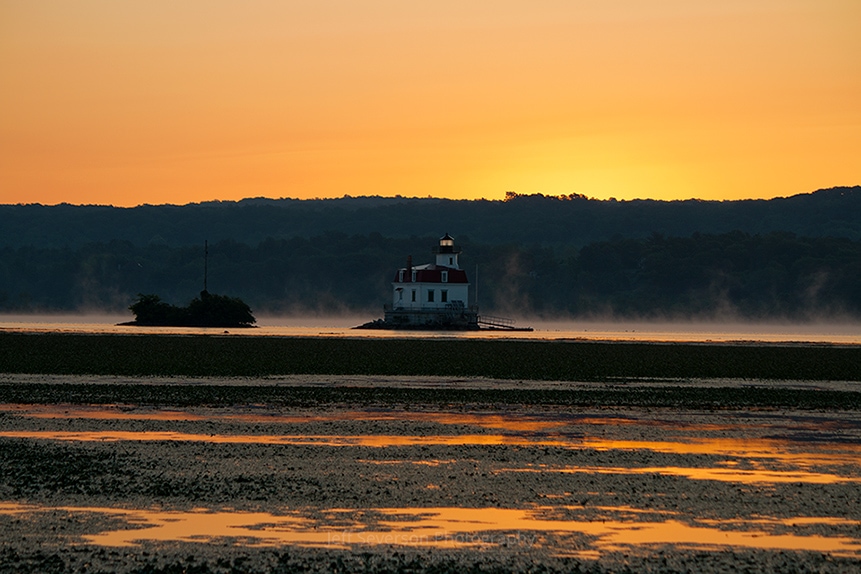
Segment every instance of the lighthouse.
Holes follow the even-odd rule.
[[[469,283],[466,272],[460,268],[458,259],[461,249],[455,245],[454,238],[446,233],[433,250],[435,263],[413,265],[411,256],[407,257],[406,266],[397,270],[393,279],[392,304],[385,307],[385,322],[395,328],[478,329],[478,311],[469,304]]]
[[[413,329],[436,330],[471,330],[486,329],[532,331],[530,327],[516,328],[512,319],[501,317],[479,316],[478,306],[469,302],[469,282],[466,272],[460,268],[458,258],[462,250],[455,245],[454,239],[447,232],[433,249],[434,263],[414,265],[411,256],[407,256],[405,266],[397,270],[392,281],[392,303],[384,305],[385,318],[375,320],[356,327],[356,329]]]

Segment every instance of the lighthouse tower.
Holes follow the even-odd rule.
[[[447,233],[439,240],[439,246],[433,249],[436,256],[436,265],[440,267],[446,267],[454,269],[459,269],[458,262],[458,255],[461,251],[461,248],[455,247],[453,238]]]

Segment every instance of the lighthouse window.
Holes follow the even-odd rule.
[[[447,303],[448,297],[447,298],[448,293],[447,290],[441,290],[441,302],[445,303],[446,301]]]
[[[441,274],[441,282],[448,282],[448,272],[446,271],[442,271]]]
[[[427,297],[428,302],[434,302],[434,290],[430,289],[432,290],[428,290],[428,299]]]

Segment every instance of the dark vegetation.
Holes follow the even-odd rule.
[[[594,200],[576,194],[559,197],[510,193],[503,201],[420,198],[347,197],[327,200],[248,199],[237,202],[212,202],[179,206],[167,205],[127,208],[64,205],[0,205],[0,247],[66,248],[75,250],[92,243],[129,242],[135,245],[197,246],[207,239],[211,242],[229,240],[253,246],[267,239],[308,239],[331,232],[364,236],[376,231],[383,236],[401,240],[413,237],[438,237],[447,231],[458,239],[468,235],[476,244],[498,245],[504,244],[578,247],[616,237],[644,238],[654,233],[683,238],[694,233],[719,234],[737,230],[754,235],[780,231],[807,237],[842,237],[861,240],[861,186],[836,188],[770,200],[718,201]]]
[[[248,336],[95,335],[0,333],[0,372],[87,375],[252,377],[289,374],[487,377],[503,379],[591,381],[661,378],[727,378],[861,381],[861,347],[851,346],[662,344],[570,341],[561,342],[502,340],[279,338]]]
[[[182,326],[205,327],[251,327],[256,321],[248,305],[240,299],[202,291],[199,297],[194,298],[187,307],[178,307],[165,303],[156,295],[139,294],[138,300],[129,307],[136,319],[128,324],[146,326]]]
[[[395,198],[345,198],[337,200],[251,200],[178,206],[144,206],[132,209],[91,206],[0,206],[0,313],[85,310],[124,311],[140,293],[158,293],[167,305],[186,300],[203,285],[203,238],[211,239],[209,281],[222,292],[236,293],[261,313],[377,313],[389,297],[391,277],[410,254],[418,264],[430,261],[430,250],[442,233],[451,232],[465,251],[461,261],[474,284],[478,265],[479,303],[485,313],[562,317],[710,318],[714,317],[804,319],[842,315],[861,318],[861,187],[833,189],[766,201],[709,202],[599,201],[577,196],[557,197],[510,195],[506,201],[461,201]]]
[[[485,313],[582,317],[597,316],[679,318],[684,317],[784,318],[795,319],[840,315],[861,318],[861,240],[801,237],[786,233],[759,235],[735,232],[718,235],[697,234],[683,239],[654,235],[644,239],[620,238],[591,244],[582,248],[476,244],[467,238],[457,240],[464,248],[462,263],[475,287],[475,264],[479,264],[479,303]],[[209,282],[223,292],[236,293],[259,313],[368,313],[372,319],[389,300],[392,276],[410,253],[418,263],[431,261],[430,247],[439,239],[432,237],[397,240],[376,235],[354,236],[333,233],[311,239],[270,239],[253,246],[227,241],[210,246]],[[139,293],[159,293],[163,303],[185,301],[201,288],[203,272],[203,246],[186,247],[142,246],[116,241],[105,244],[93,244],[77,249],[0,248],[0,311],[126,310]]]

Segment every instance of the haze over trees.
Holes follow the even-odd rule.
[[[126,310],[141,293],[158,293],[166,305],[187,300],[203,286],[203,239],[210,240],[209,283],[219,291],[241,297],[258,313],[363,313],[375,318],[390,295],[392,276],[411,254],[416,263],[431,262],[430,250],[445,231],[452,234],[464,250],[461,261],[475,285],[477,265],[480,303],[483,312],[551,318],[600,316],[682,318],[808,318],[843,315],[861,318],[861,187],[832,189],[783,199],[730,202],[597,201],[574,195],[563,197],[509,195],[506,201],[459,201],[395,198],[344,198],[337,200],[251,200],[183,206],[147,206],[131,209],[90,206],[0,206],[0,311]]]

